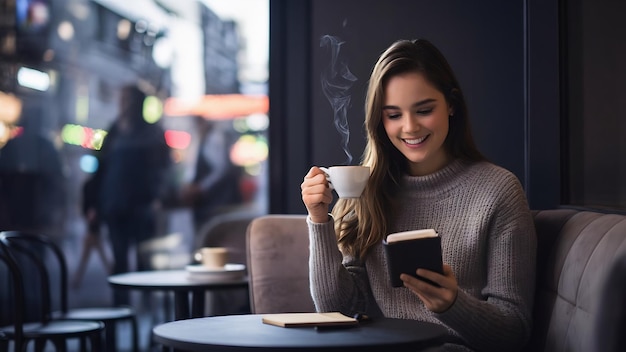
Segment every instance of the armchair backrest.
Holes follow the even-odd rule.
[[[310,292],[308,267],[309,249],[308,227],[306,221],[306,215],[286,215],[273,214],[256,217],[247,228],[247,255],[251,312],[259,314],[264,313],[315,312]]]
[[[20,351],[23,346],[23,331],[25,304],[23,278],[18,266],[5,244],[3,239],[0,234],[0,262],[3,262],[6,266],[11,277],[11,292],[7,292],[8,295],[12,296],[13,302],[12,307],[11,317],[6,317],[9,321],[1,323],[8,325],[11,324],[15,327],[15,350]],[[8,348],[8,341],[4,341],[0,341],[0,348]],[[1,340],[5,337],[0,336],[0,340]],[[5,314],[9,314],[9,312],[2,312]]]
[[[40,310],[38,315],[42,323],[52,320],[52,313],[56,308],[65,313],[68,309],[67,274],[67,266],[63,252],[47,235],[18,231],[2,231],[0,235],[0,240],[5,248],[7,256],[12,257],[20,266],[23,279],[35,279],[36,286],[39,292],[35,294],[24,292],[40,300],[40,304],[36,305]],[[23,273],[29,270],[34,270],[29,276]],[[52,257],[52,266],[46,259]],[[18,277],[18,273],[13,273],[14,277]],[[27,285],[24,280],[21,285]],[[54,290],[58,289],[58,294]]]
[[[525,351],[575,352],[580,351],[623,351],[623,349],[606,349],[611,338],[620,337],[605,329],[608,325],[617,327],[622,335],[625,322],[624,287],[624,274],[619,267],[621,258],[626,257],[626,215],[569,209],[550,209],[533,212],[537,235],[537,276],[534,309],[533,331],[530,342]],[[596,349],[598,336],[605,340],[604,348]],[[617,305],[611,295],[615,293],[619,296]]]

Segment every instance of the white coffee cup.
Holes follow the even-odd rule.
[[[195,253],[194,258],[198,261],[202,263],[205,267],[210,268],[216,269],[223,268],[227,264],[228,256],[228,252],[227,248],[223,247],[202,247]]]
[[[340,198],[359,198],[361,195],[366,185],[370,175],[370,168],[366,166],[333,166],[331,167],[319,167],[324,172],[325,172],[331,188],[335,190]]]

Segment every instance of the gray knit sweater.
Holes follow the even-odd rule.
[[[375,246],[364,262],[352,257],[344,257],[338,249],[332,221],[322,224],[313,223],[308,219],[311,251],[310,262],[311,293],[318,311],[340,311],[350,315],[356,312],[382,313],[385,317],[413,319],[441,324],[448,329],[451,343],[447,344],[445,350],[515,351],[522,348],[530,336],[535,274],[536,240],[534,225],[521,184],[511,172],[487,162],[469,163],[456,160],[441,170],[427,176],[404,176],[400,201],[404,204],[390,222],[391,232],[428,228],[434,228],[442,238],[443,261],[451,266],[458,283],[459,289],[456,301],[447,311],[439,314],[429,311],[416,296],[404,287],[393,288],[390,283],[382,244]]]

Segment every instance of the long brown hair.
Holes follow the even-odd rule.
[[[455,114],[450,119],[449,131],[444,143],[447,153],[454,159],[477,161],[485,159],[476,147],[471,134],[465,100],[453,71],[445,58],[439,50],[426,39],[401,40],[394,43],[380,56],[371,73],[365,104],[365,127],[367,135],[367,142],[363,155],[361,164],[370,167],[371,176],[362,196],[357,199],[339,199],[332,211],[335,221],[335,227],[342,252],[364,259],[372,247],[382,241],[388,232],[389,222],[396,206],[394,199],[399,190],[402,175],[408,173],[408,161],[392,144],[386,133],[382,122],[385,86],[391,77],[408,72],[419,72],[444,95],[447,103]]]

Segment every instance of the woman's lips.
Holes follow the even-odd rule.
[[[403,139],[403,140],[407,145],[412,146],[416,146],[421,144],[430,136],[428,135],[423,137],[411,139]]]

